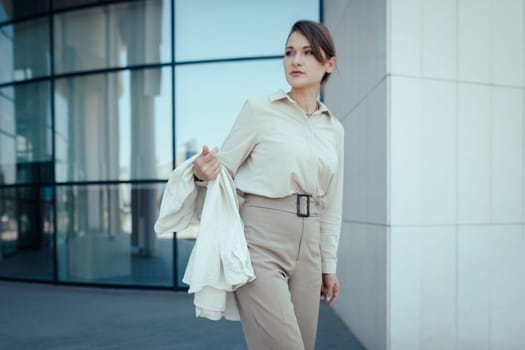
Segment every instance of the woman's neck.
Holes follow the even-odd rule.
[[[318,105],[317,98],[319,93],[319,89],[295,89],[291,88],[293,89],[289,92],[289,96],[304,110],[307,115],[310,115],[318,109]]]

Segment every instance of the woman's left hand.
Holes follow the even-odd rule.
[[[340,287],[338,279],[336,274],[323,273],[322,275],[321,296],[321,300],[326,300],[329,304],[331,307],[335,302],[339,294]]]

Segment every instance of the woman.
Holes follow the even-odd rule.
[[[220,152],[215,148],[210,152],[206,146],[194,162],[194,175],[199,180],[208,181],[216,178],[223,164],[234,177],[237,188],[246,198],[241,213],[256,279],[235,291],[243,329],[249,349],[314,349],[319,307],[319,286],[321,286],[321,298],[333,305],[339,295],[339,284],[336,274],[336,255],[341,226],[344,131],[340,123],[317,98],[321,87],[336,66],[335,48],[330,34],[324,25],[310,21],[298,21],[292,28],[287,39],[283,63],[287,81],[291,87],[290,93],[279,91],[270,96],[250,98],[244,105]]]

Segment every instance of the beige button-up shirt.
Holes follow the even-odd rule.
[[[320,107],[310,118],[284,91],[280,90],[270,96],[251,98],[247,100],[224,143],[218,155],[219,159],[233,175],[236,186],[240,191],[272,198],[280,198],[297,193],[308,194],[320,199],[322,205],[321,222],[321,252],[323,273],[336,273],[337,250],[341,228],[342,212],[344,130],[340,122],[330,113],[325,105],[320,102]]]

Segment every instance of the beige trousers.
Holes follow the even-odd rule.
[[[296,216],[296,196],[274,199],[248,194],[240,213],[245,225],[245,233],[256,277],[254,281],[238,289],[235,293],[238,303],[242,326],[249,350],[271,349],[276,350],[313,350],[315,346],[319,310],[321,278],[320,235],[320,225],[319,210],[312,199],[309,218]]]

